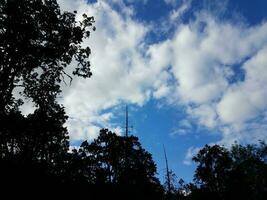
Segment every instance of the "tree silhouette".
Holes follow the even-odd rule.
[[[232,147],[231,152],[233,163],[232,169],[229,173],[229,181],[228,183],[229,187],[227,193],[228,196],[231,197],[246,199],[266,199],[267,195],[267,164],[266,160],[267,152],[267,146],[263,141],[258,145],[250,145],[244,146],[236,144]]]
[[[163,184],[165,193],[165,197],[167,197],[164,199],[176,199],[179,192],[178,185],[177,185],[178,183],[176,174],[171,170],[167,170],[167,173],[164,178],[165,178],[165,182]]]
[[[64,110],[63,106],[58,104],[56,99],[61,91],[60,84],[68,77],[72,80],[71,76],[64,71],[73,59],[77,61],[77,68],[71,73],[85,78],[91,76],[89,58],[90,52],[89,47],[83,48],[80,43],[91,34],[89,29],[94,21],[93,17],[89,17],[84,14],[82,22],[77,23],[75,20],[75,13],[65,12],[61,12],[56,0],[1,0],[0,5],[0,95],[0,118],[7,123],[1,123],[0,134],[0,150],[2,158],[11,154],[32,154],[29,157],[50,162],[55,161],[52,151],[57,152],[61,146],[65,152],[67,148],[67,132],[63,125],[67,119]],[[24,119],[19,110],[19,106],[23,104],[23,100],[14,98],[14,90],[20,87],[20,94],[34,103],[36,108],[35,112]],[[18,134],[13,128],[14,122],[21,125],[20,120],[24,121]]]
[[[200,164],[197,167],[196,172],[194,178],[198,183],[202,185],[203,189],[206,189],[210,194],[219,195],[225,192],[225,178],[228,172],[231,167],[231,158],[229,152],[225,148],[218,145],[210,146],[206,145],[203,149],[200,150],[198,154],[194,157],[193,156],[193,161],[194,161]]]
[[[207,145],[202,149],[198,153],[193,159],[198,165],[194,177],[195,185],[191,186],[191,190],[190,199],[207,199],[211,198],[216,199],[245,199],[249,200],[256,199],[266,199],[267,195],[267,167],[266,158],[267,148],[265,143],[262,142],[258,145],[250,145],[244,146],[236,144],[229,149],[219,145],[209,146]]]
[[[91,76],[90,63],[88,59],[91,52],[89,47],[82,47],[81,43],[84,39],[89,37],[90,33],[93,29],[94,18],[84,14],[82,22],[77,22],[75,19],[76,12],[61,12],[56,0],[0,0],[0,122],[0,152],[1,182],[11,183],[9,185],[20,187],[26,183],[32,183],[32,185],[44,184],[48,179],[52,184],[53,180],[48,177],[53,177],[63,172],[59,167],[64,162],[68,149],[68,138],[67,131],[64,125],[67,118],[63,106],[57,102],[57,98],[61,91],[60,86],[68,77],[71,83],[72,75],[80,76],[86,78]],[[36,109],[33,113],[27,116],[23,116],[20,111],[20,106],[25,102],[13,94],[18,93],[25,98],[31,100],[34,104]],[[71,75],[66,72],[66,68],[74,59],[77,65]]]
[[[90,179],[91,183],[99,185],[99,188],[107,187],[113,190],[115,197],[122,197],[124,196],[131,199],[138,199],[146,197],[150,198],[156,195],[158,200],[162,194],[162,189],[158,179],[156,177],[156,166],[152,158],[151,154],[144,150],[139,142],[137,137],[131,136],[127,137],[123,136],[119,136],[106,129],[101,129],[98,137],[90,144],[86,141],[82,143],[79,150],[75,150],[80,156],[82,160],[88,160],[83,164],[88,165],[82,168],[87,170],[84,171],[84,177],[88,176],[88,174],[93,174]]]

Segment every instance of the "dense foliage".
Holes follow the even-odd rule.
[[[68,140],[67,131],[63,126],[67,118],[65,114],[63,106],[58,104],[56,100],[61,91],[60,84],[66,77],[73,78],[64,71],[74,58],[78,63],[76,69],[72,72],[74,76],[91,77],[89,57],[90,53],[89,47],[83,48],[81,45],[82,40],[89,37],[92,24],[94,19],[85,15],[83,21],[79,23],[75,21],[75,13],[65,12],[61,12],[56,0],[0,0],[0,7],[0,117],[1,122],[0,133],[0,150],[2,159],[6,159],[19,156],[20,158],[34,160],[45,160],[48,162],[55,163],[58,155],[54,152],[65,152],[68,148]],[[33,114],[25,117],[20,113],[19,106],[23,104],[23,100],[18,98],[19,94],[26,99],[33,102],[36,108]]]
[[[266,199],[267,195],[267,145],[263,142],[257,145],[249,145],[243,146],[235,143],[231,148],[226,148],[222,146],[216,145],[211,146],[207,145],[199,151],[197,155],[192,158],[198,164],[194,175],[194,182],[189,184],[182,183],[172,195],[174,197],[178,196],[185,199],[213,199],[224,200],[233,199],[260,200]]]

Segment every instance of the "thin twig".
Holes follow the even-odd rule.
[[[73,78],[63,70],[62,73],[63,71],[63,75],[64,74],[68,77],[70,78],[70,86],[72,83]],[[65,82],[65,81],[64,80],[64,82]]]

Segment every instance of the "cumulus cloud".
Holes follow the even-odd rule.
[[[234,123],[243,122],[252,119],[258,115],[262,112],[267,109],[267,103],[265,100],[267,96],[267,56],[267,44],[263,49],[259,50],[251,59],[244,63],[243,68],[246,72],[244,81],[238,83],[231,86],[225,93],[218,105],[217,109],[220,117],[223,122],[228,123]]]
[[[168,21],[176,28],[173,36],[156,43],[147,43],[148,34],[153,30],[153,26],[148,26],[142,22],[135,20],[133,16],[135,12],[134,7],[129,7],[121,0],[100,0],[90,5],[84,0],[73,1],[69,0],[60,0],[60,4],[67,10],[77,10],[80,15],[85,12],[95,17],[97,29],[89,40],[83,44],[92,47],[92,54],[91,59],[93,76],[89,79],[75,79],[70,87],[64,87],[62,101],[70,118],[67,125],[73,140],[95,138],[100,127],[108,127],[121,133],[121,127],[111,123],[115,115],[109,109],[115,107],[124,102],[143,105],[151,99],[164,99],[185,107],[188,115],[188,120],[194,120],[198,125],[217,130],[222,133],[222,143],[230,143],[236,140],[241,141],[248,141],[267,138],[266,134],[259,134],[267,128],[263,125],[266,118],[267,104],[265,100],[267,96],[267,21],[255,26],[249,26],[245,23],[221,20],[206,10],[194,13],[194,18],[185,23],[178,19],[191,7],[191,1],[185,1],[170,13]],[[120,6],[120,11],[113,9],[114,2]],[[166,3],[174,3],[175,1],[165,0]],[[239,77],[242,72],[243,77]]]
[[[145,43],[145,38],[149,28],[143,24],[132,19],[130,10],[123,3],[121,8],[127,11],[123,15],[114,10],[108,1],[99,1],[93,4],[88,4],[84,1],[77,1],[74,5],[71,0],[62,2],[64,8],[77,10],[79,14],[88,13],[96,18],[96,30],[88,41],[85,41],[84,45],[88,45],[93,49],[91,59],[93,76],[89,79],[75,79],[72,85],[63,89],[62,102],[66,108],[66,111],[70,118],[67,124],[70,134],[72,140],[85,139],[90,139],[96,136],[100,127],[107,127],[120,132],[121,128],[118,126],[110,124],[113,115],[110,111],[106,112],[103,110],[117,106],[123,102],[127,102],[139,105],[142,105],[149,100],[152,94],[158,98],[168,94],[168,84],[166,84],[169,74],[164,72],[167,62],[161,62],[156,55],[154,47],[148,49]],[[164,44],[159,48],[164,50]],[[163,51],[167,56],[167,52]]]
[[[251,120],[258,118],[267,109],[266,104],[266,82],[267,62],[266,58],[267,32],[267,23],[263,23],[257,26],[249,27],[242,23],[238,24],[230,21],[222,21],[207,12],[201,12],[196,14],[196,19],[187,24],[181,24],[177,25],[176,32],[173,37],[167,41],[169,50],[167,51],[172,52],[170,63],[172,72],[176,80],[176,91],[179,103],[187,108],[187,114],[199,124],[208,128],[217,130],[223,133],[223,137],[222,141],[232,143],[234,140],[251,142],[250,138],[260,138],[258,134],[248,133],[249,128],[252,124]],[[253,121],[253,126],[263,127],[258,119],[257,122]],[[237,79],[240,73],[244,73],[244,78]],[[266,129],[261,129],[261,131],[266,131]],[[163,41],[162,45],[166,45]]]

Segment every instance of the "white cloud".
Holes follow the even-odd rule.
[[[181,4],[178,8],[173,9],[172,12],[171,12],[169,17],[171,22],[177,22],[175,23],[179,22],[180,18],[184,15],[185,12],[189,10],[191,6],[192,0],[183,0]],[[176,5],[178,1],[176,0],[165,0],[165,3],[174,5],[174,6]]]
[[[243,69],[245,70],[245,79],[237,84],[230,87],[225,93],[218,105],[218,112],[222,120],[227,123],[244,122],[255,117],[267,109],[267,103],[265,100],[267,97],[267,57],[266,59],[267,51],[267,45],[263,48],[243,65]]]
[[[65,9],[77,10],[79,14],[86,12],[95,17],[97,30],[85,44],[92,48],[92,55],[91,59],[93,75],[91,79],[75,79],[71,88],[64,88],[63,97],[63,103],[70,118],[68,125],[72,139],[91,138],[95,137],[98,128],[102,126],[121,129],[115,125],[109,125],[113,117],[110,111],[105,113],[104,110],[116,106],[125,101],[142,106],[151,98],[175,101],[180,105],[185,106],[190,119],[195,119],[200,125],[221,131],[224,143],[231,142],[235,140],[243,140],[250,141],[250,138],[267,138],[259,132],[267,129],[262,120],[257,120],[267,111],[267,104],[265,100],[267,96],[267,43],[267,22],[254,26],[246,26],[245,23],[218,20],[214,15],[207,12],[195,13],[195,19],[184,25],[179,19],[191,6],[190,1],[183,1],[182,5],[172,12],[168,20],[176,24],[176,30],[173,36],[158,43],[147,45],[146,36],[154,28],[134,20],[133,15],[135,11],[133,7],[127,7],[121,0],[115,2],[120,4],[122,12],[115,11],[110,5],[116,1],[102,1],[89,5],[84,0],[74,1],[60,1]],[[238,79],[236,78],[242,70],[245,78]],[[252,133],[251,127],[259,131]],[[166,0],[166,3],[176,2]]]
[[[213,106],[214,105],[203,104],[201,105],[193,108],[191,107],[188,108],[188,113],[192,116],[197,119],[200,124],[208,128],[215,128],[217,125],[217,115]]]
[[[196,119],[198,123],[206,127],[216,129],[222,132],[224,142],[231,142],[235,140],[250,142],[250,138],[264,138],[251,131],[247,134],[252,125],[250,121],[260,116],[267,108],[265,99],[267,98],[266,78],[267,68],[266,50],[267,40],[267,23],[263,23],[259,25],[251,27],[226,21],[220,21],[209,14],[203,12],[196,15],[196,20],[192,21],[188,24],[182,24],[178,25],[174,36],[167,41],[169,48],[172,53],[171,59],[169,65],[171,65],[173,74],[177,82],[176,90],[180,104],[187,107],[187,112],[190,118]],[[230,82],[244,70],[244,80],[242,79]],[[266,131],[260,121],[252,123],[254,127],[258,124],[262,131]],[[224,134],[226,129],[228,130],[228,134]],[[240,67],[238,70],[234,69]],[[163,41],[162,45],[165,45]]]
[[[190,121],[186,119],[184,119],[178,122],[178,126],[175,130],[170,133],[170,136],[181,135],[179,136],[186,135],[191,132],[191,131],[193,127]]]
[[[255,108],[250,101],[249,98],[244,90],[238,87],[233,88],[231,87],[224,95],[221,101],[219,102],[218,107],[218,113],[222,121],[226,123],[236,123],[245,121],[253,116],[254,118]]]
[[[64,6],[70,2],[70,6],[64,7],[77,10],[79,14],[88,13],[96,18],[96,31],[91,34],[91,38],[83,44],[88,45],[92,48],[91,60],[93,76],[89,79],[75,79],[70,88],[64,88],[62,96],[62,104],[66,107],[66,111],[70,118],[67,124],[70,134],[72,140],[85,139],[90,139],[96,136],[100,127],[109,127],[118,131],[122,130],[118,126],[109,124],[112,117],[111,112],[103,113],[104,109],[111,108],[120,104],[124,101],[139,105],[143,105],[153,95],[159,98],[167,94],[169,89],[166,83],[169,75],[165,70],[167,63],[169,63],[168,55],[166,52],[166,57],[167,61],[160,59],[156,55],[155,47],[147,48],[145,42],[146,33],[150,30],[145,25],[132,19],[128,8],[122,6],[122,9],[127,9],[123,16],[112,8],[107,1],[102,1],[89,5],[82,1],[74,5],[71,1],[63,1]],[[165,47],[163,46],[158,49]]]
[[[187,150],[185,158],[183,162],[184,165],[192,165],[192,158],[197,154],[200,149],[201,148],[195,147],[191,147]]]
[[[203,51],[200,46],[203,37],[193,30],[188,26],[181,26],[178,30],[173,40],[172,48],[174,53],[174,59],[172,60],[173,72],[177,80],[179,85],[177,88],[181,99],[186,102],[192,102],[201,103],[206,102],[212,100],[217,97],[224,88],[227,87],[227,83],[224,78],[219,67],[215,62],[211,56]]]

